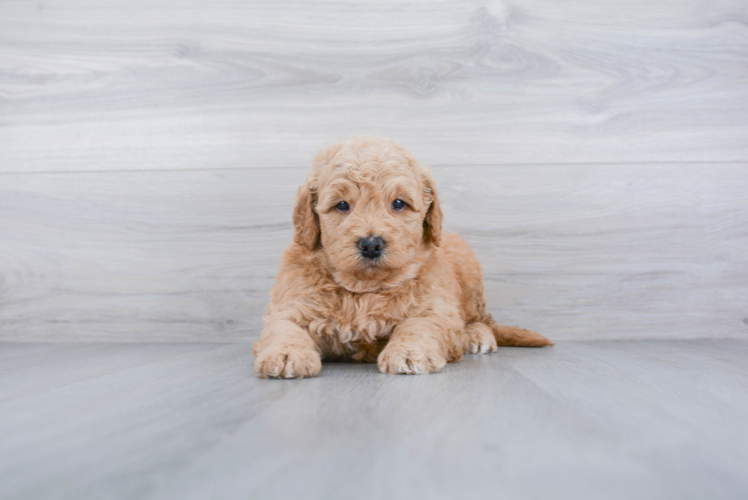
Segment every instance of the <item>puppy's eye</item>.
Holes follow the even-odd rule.
[[[335,207],[338,211],[343,212],[347,212],[350,208],[349,204],[345,201],[340,201]]]
[[[404,201],[400,199],[396,199],[392,204],[392,208],[396,211],[400,211],[404,209],[406,205]]]

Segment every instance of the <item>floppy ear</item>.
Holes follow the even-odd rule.
[[[320,241],[320,228],[318,216],[314,210],[315,197],[310,188],[308,180],[298,190],[296,204],[293,215],[294,235],[294,241],[298,244],[303,246],[311,250],[318,248]]]
[[[441,241],[442,223],[443,216],[437,192],[434,186],[433,180],[427,178],[425,184],[425,191],[426,199],[432,199],[427,212],[423,224],[424,242],[432,242],[435,246],[439,246]]]

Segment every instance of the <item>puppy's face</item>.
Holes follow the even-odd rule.
[[[346,282],[384,280],[408,271],[409,266],[434,244],[438,245],[441,226],[441,213],[429,173],[408,152],[390,141],[371,137],[358,137],[322,150],[316,157],[306,186],[301,187],[295,215],[296,241],[311,249],[324,252],[338,277]]]
[[[423,240],[423,224],[426,206],[423,199],[422,186],[412,171],[408,167],[395,162],[389,162],[382,164],[351,165],[343,163],[332,166],[329,178],[319,189],[316,207],[321,231],[321,245],[336,269],[340,272],[353,275],[357,280],[374,279],[379,272],[402,268],[413,259]]]

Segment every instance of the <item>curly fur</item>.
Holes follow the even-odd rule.
[[[490,353],[500,346],[537,346],[554,345],[543,336],[523,329],[497,325],[486,311],[480,265],[464,239],[454,234],[442,234],[442,212],[432,176],[407,150],[389,140],[370,136],[358,136],[322,149],[315,157],[307,180],[299,189],[293,217],[295,241],[286,249],[265,316],[265,328],[254,346],[255,370],[263,377],[310,377],[319,374],[322,358],[376,363],[384,374],[418,374],[438,371],[448,362],[460,361],[464,353]],[[362,258],[356,241],[374,234],[385,240],[384,254],[373,262]],[[407,204],[402,211],[393,210],[392,201],[399,198]],[[335,207],[341,201],[346,201],[351,209],[343,213]]]

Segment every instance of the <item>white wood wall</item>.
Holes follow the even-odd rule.
[[[318,147],[357,133],[381,134],[402,143],[435,172],[449,228],[466,235],[484,264],[489,307],[498,320],[539,330],[554,340],[748,336],[748,2],[740,0],[580,0],[328,2],[288,1],[61,0],[48,3],[0,0],[0,340],[247,341],[259,336],[262,311],[284,246],[290,241],[292,197]]]

